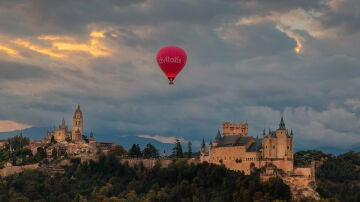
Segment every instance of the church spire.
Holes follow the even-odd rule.
[[[201,148],[205,148],[205,144],[204,137],[201,144]]]
[[[286,130],[285,125],[283,118],[282,116],[281,119],[279,126],[279,129],[282,130]]]

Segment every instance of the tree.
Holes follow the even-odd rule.
[[[149,143],[150,144],[147,144],[145,148],[144,148],[142,153],[144,158],[155,158],[159,157],[159,153],[156,147]]]
[[[50,144],[56,144],[57,142],[54,137],[52,134]]]
[[[190,140],[188,143],[188,149],[187,158],[192,158],[192,149],[191,148],[192,144]]]
[[[175,145],[173,149],[173,157],[179,158],[183,158],[184,156],[183,157],[182,147],[179,139],[175,139]]]
[[[89,141],[88,137],[86,135],[82,135],[82,139],[86,142],[88,143]]]
[[[139,144],[133,144],[131,148],[128,153],[129,156],[132,157],[137,157],[137,158],[141,156],[141,150]]]
[[[271,178],[263,184],[265,193],[265,198],[272,201],[273,200],[285,200],[290,201],[291,199],[291,194],[290,187],[283,182],[281,178],[277,177],[273,178]]]
[[[65,141],[70,142],[71,142],[71,137],[70,136],[66,136]]]
[[[29,138],[25,137],[22,136],[22,133],[19,134],[21,135],[17,135],[13,137],[9,138],[8,139],[6,146],[5,144],[5,149],[10,152],[17,151],[21,150],[24,146],[29,145],[30,141]]]
[[[53,159],[57,159],[58,153],[55,147],[52,149],[52,155]]]

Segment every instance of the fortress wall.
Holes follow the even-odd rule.
[[[24,172],[22,171],[36,169],[40,166],[37,164],[30,164],[32,165],[16,166],[12,166],[6,167],[2,169],[0,169],[0,176],[3,177],[17,173]]]
[[[246,155],[245,154],[246,151],[244,146],[234,146],[230,147],[213,147],[211,150],[211,155],[209,159],[209,163],[220,164],[220,160],[221,161],[224,163],[229,162],[227,161],[244,160],[240,158],[242,158]]]
[[[312,173],[311,172],[311,168],[309,167],[307,168],[295,168],[294,170],[294,174],[299,175],[305,176],[307,177],[311,177]]]
[[[248,132],[248,124],[246,123],[239,123],[223,122],[222,127],[223,135],[238,135],[247,136]]]

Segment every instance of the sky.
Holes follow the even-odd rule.
[[[358,148],[360,144],[360,32],[360,0],[315,0],[311,1],[293,0],[145,0],[62,0],[0,0],[0,133],[34,127],[51,127],[59,125],[63,117],[70,126],[75,108],[80,104],[84,117],[84,131],[89,133],[92,129],[97,140],[126,141],[123,137],[134,136],[171,143],[175,137],[185,142],[190,141],[197,147],[203,138],[208,142],[213,139],[224,121],[249,123],[249,136],[261,136],[263,130],[276,130],[283,115],[287,129],[294,131],[295,150],[306,149],[329,148],[340,150]],[[155,58],[158,50],[166,45],[177,45],[186,51],[188,59],[186,65],[175,80],[175,85],[169,86],[167,79],[157,65]]]

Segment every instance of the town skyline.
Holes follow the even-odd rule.
[[[0,124],[1,140],[13,131],[50,128],[60,123],[62,118],[69,124],[74,108],[80,103],[84,113],[84,132],[88,133],[93,130],[97,139],[119,143],[135,138],[143,138],[168,143],[174,138],[182,138],[199,146],[203,138],[208,142],[214,137],[224,121],[249,123],[249,135],[256,137],[264,130],[275,129],[281,116],[294,132],[295,150],[316,149],[337,153],[356,148],[360,143],[360,96],[356,91],[360,87],[359,34],[359,16],[356,9],[360,7],[360,2],[353,0],[333,0],[302,2],[298,1],[292,2],[280,0],[268,2],[257,0],[251,2],[239,0],[163,1],[146,0],[114,2],[48,1],[0,1]],[[176,79],[174,86],[170,86],[156,63],[155,57],[158,50],[166,45],[176,45],[182,47],[188,55],[188,62]]]

